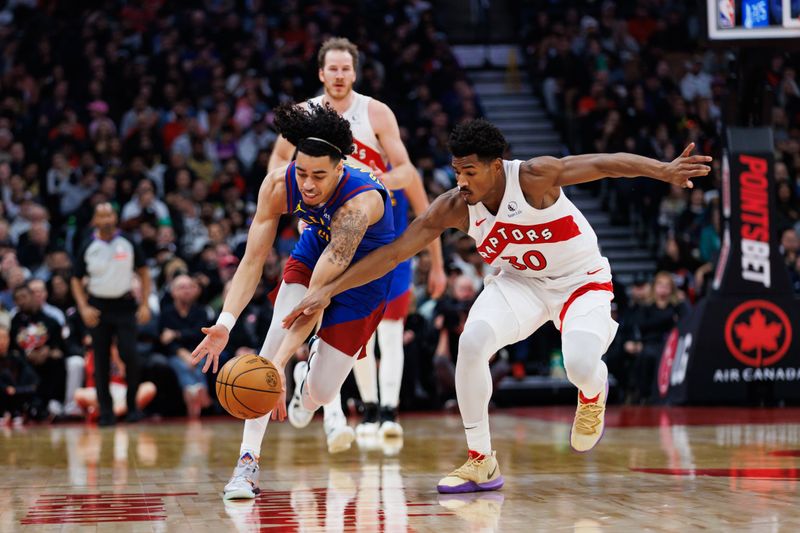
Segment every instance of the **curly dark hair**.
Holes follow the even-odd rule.
[[[502,157],[507,145],[505,138],[498,128],[483,118],[466,121],[456,126],[450,134],[448,142],[449,148],[454,157],[465,157],[475,153],[479,160],[486,162]]]
[[[353,149],[353,138],[349,122],[341,116],[329,105],[322,106],[314,104],[309,104],[309,108],[305,109],[297,105],[286,103],[274,108],[275,115],[274,124],[277,131],[281,134],[300,151],[312,157],[328,156],[337,161],[342,159],[351,153]]]

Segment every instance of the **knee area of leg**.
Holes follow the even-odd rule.
[[[330,387],[326,387],[324,383],[317,383],[310,374],[306,380],[304,385],[305,389],[304,391],[312,401],[314,403],[318,405],[326,405],[334,399],[339,391],[338,389],[333,389]]]
[[[580,381],[584,377],[588,378],[594,375],[603,354],[604,342],[598,335],[592,332],[577,330],[573,330],[562,335],[562,350],[565,369],[571,381]]]
[[[320,390],[315,389],[311,384],[306,384],[309,386],[308,391],[309,398],[313,401],[312,402],[318,405],[326,405],[331,402],[335,398],[338,391]]]
[[[479,359],[485,362],[491,354],[487,352],[493,348],[495,335],[491,327],[484,322],[479,322],[470,325],[463,331],[459,339],[459,348],[458,352],[460,361],[467,359]]]

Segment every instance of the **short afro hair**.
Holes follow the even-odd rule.
[[[475,119],[463,122],[457,125],[450,134],[448,142],[450,151],[454,157],[464,157],[474,154],[482,161],[490,161],[502,157],[507,145],[505,138],[498,128],[484,119]]]
[[[308,110],[293,104],[285,103],[275,108],[275,115],[274,124],[278,132],[282,135],[301,152],[313,157],[329,156],[336,161],[343,159],[352,153],[353,147],[353,138],[349,122],[340,115],[329,105],[322,106],[310,103]]]

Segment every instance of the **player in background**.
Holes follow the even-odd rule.
[[[526,161],[501,159],[507,144],[500,130],[482,118],[462,123],[452,131],[449,142],[458,187],[439,196],[425,214],[415,219],[401,237],[357,262],[334,282],[309,293],[283,321],[286,328],[303,315],[314,315],[326,307],[333,295],[383,275],[400,262],[416,253],[448,228],[461,229],[476,240],[479,253],[487,263],[500,269],[499,275],[487,277],[484,288],[469,313],[459,343],[456,370],[456,391],[469,449],[467,462],[439,481],[438,492],[453,493],[500,489],[504,483],[490,439],[488,411],[492,383],[487,360],[502,347],[526,338],[550,319],[561,331],[563,357],[568,379],[579,389],[578,405],[569,440],[573,449],[582,453],[593,448],[603,434],[608,370],[601,358],[616,334],[617,324],[611,317],[610,304],[613,297],[609,261],[600,254],[595,233],[582,214],[567,198],[562,187],[612,177],[647,176],[691,189],[691,178],[708,175],[711,157],[690,155],[695,145],[691,143],[674,162],[666,163],[629,153],[577,155],[562,158],[538,157]]]
[[[205,358],[204,372],[212,366],[217,373],[218,360],[238,316],[251,298],[262,275],[265,260],[272,247],[281,215],[287,213],[297,216],[307,224],[284,269],[282,281],[276,295],[274,317],[259,355],[274,362],[285,385],[284,366],[305,339],[283,329],[279,321],[305,294],[307,287],[314,288],[330,282],[350,264],[395,238],[389,194],[381,182],[370,173],[345,164],[344,159],[352,148],[350,124],[331,108],[312,105],[307,109],[285,105],[276,109],[275,124],[278,130],[298,147],[296,160],[285,168],[276,169],[267,175],[260,188],[256,213],[250,227],[244,256],[236,271],[216,325],[201,330],[207,335],[193,352],[193,365]],[[364,286],[342,293],[322,315],[313,317],[314,323],[322,318],[317,340],[310,348],[309,361],[297,363],[294,372],[296,386],[291,403],[296,425],[308,425],[317,408],[336,397],[356,358],[362,354],[383,313],[391,281],[390,273]],[[254,498],[258,492],[259,457],[269,415],[246,421],[238,461],[224,492],[225,499]],[[284,392],[271,415],[283,419],[286,411]],[[311,330],[301,321],[297,321],[305,334]]]
[[[400,235],[408,225],[408,204],[418,217],[430,206],[422,182],[402,142],[396,117],[386,104],[352,90],[356,80],[359,53],[357,47],[346,38],[330,38],[323,43],[318,54],[319,78],[323,85],[323,94],[308,101],[320,105],[329,104],[351,123],[355,148],[347,159],[348,163],[364,165],[380,178],[391,192],[396,233]],[[378,377],[374,350],[375,338],[371,339],[366,356],[355,364],[354,373],[364,407],[364,418],[357,428],[360,435],[380,432],[381,436],[400,437],[403,429],[396,420],[403,372],[404,354],[403,340],[404,324],[410,303],[412,272],[410,259],[398,265],[395,271],[387,307],[376,333],[381,355],[380,373]],[[341,408],[341,400],[338,396],[330,405],[324,406],[326,432],[331,454],[349,448],[345,435],[351,432]],[[428,281],[428,290],[433,299],[439,298],[447,286],[440,243],[438,239],[427,246],[431,255],[432,267]],[[269,169],[285,166],[292,160],[295,147],[282,136],[277,140],[269,162]],[[380,390],[380,412],[378,408],[378,390]]]

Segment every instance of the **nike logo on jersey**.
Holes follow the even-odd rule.
[[[488,219],[484,218],[483,219],[477,220],[476,219],[475,226],[478,227]]]
[[[602,269],[602,267],[595,270],[588,272],[587,271],[587,275],[592,275],[597,273],[601,271]]]

